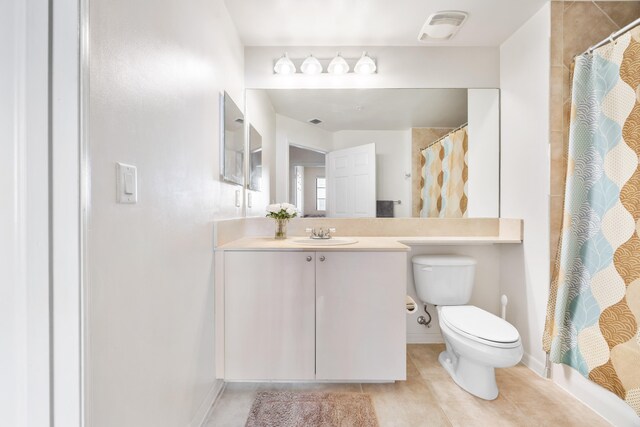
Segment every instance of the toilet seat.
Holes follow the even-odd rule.
[[[463,336],[472,340],[492,347],[505,348],[513,348],[521,345],[519,333],[515,327],[503,319],[472,305],[466,305],[462,306],[440,306],[439,314],[441,321],[445,323],[451,330]]]

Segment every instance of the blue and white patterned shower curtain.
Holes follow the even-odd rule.
[[[550,295],[544,339],[544,346],[552,361],[569,365],[586,377],[618,395],[640,414],[640,254],[640,26],[590,54],[576,57],[572,88],[572,102],[564,213],[560,249]]]

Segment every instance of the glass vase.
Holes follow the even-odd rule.
[[[275,239],[278,240],[283,240],[287,238],[287,225],[288,219],[275,219],[276,228],[275,229]]]

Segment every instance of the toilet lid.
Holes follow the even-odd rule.
[[[471,305],[465,306],[445,306],[441,307],[440,314],[442,320],[450,327],[460,332],[465,335],[497,343],[516,343],[519,339],[519,333],[515,327],[503,319],[479,308]]]

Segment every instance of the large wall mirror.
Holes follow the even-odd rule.
[[[261,93],[246,98],[268,100],[269,105],[247,105],[248,109],[256,110],[261,108],[273,111],[275,127],[274,157],[274,181],[271,185],[271,200],[295,204],[303,217],[417,217],[442,218],[499,217],[499,89],[252,89]]]
[[[221,173],[223,180],[240,185],[244,185],[245,139],[244,115],[232,98],[225,92],[221,98],[222,102],[221,111],[223,116],[221,121],[224,125],[221,134],[222,139],[221,150]]]

